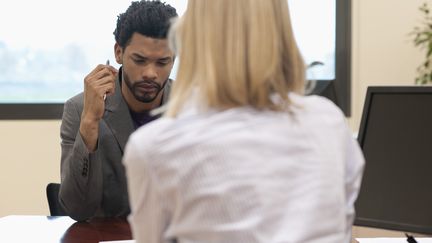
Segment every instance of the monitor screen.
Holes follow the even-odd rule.
[[[366,160],[366,164],[360,192],[356,205],[356,216],[355,225],[430,234],[432,233],[432,87],[422,86],[412,86],[408,87],[368,87],[359,133],[358,139]]]

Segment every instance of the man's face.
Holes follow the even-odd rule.
[[[134,33],[131,38],[130,42],[123,50],[120,46],[116,45],[115,48],[116,59],[119,64],[122,64],[123,78],[123,83],[128,87],[130,92],[123,95],[131,95],[138,101],[146,103],[151,103],[157,98],[169,76],[173,66],[174,58],[173,52],[169,48],[167,39],[156,39],[144,36],[138,33]]]

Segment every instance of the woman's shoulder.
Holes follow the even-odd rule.
[[[294,107],[294,109],[306,112],[310,112],[316,114],[323,114],[341,116],[345,117],[340,108],[332,101],[324,97],[316,95],[309,95],[307,96],[295,94],[290,94],[290,98]]]

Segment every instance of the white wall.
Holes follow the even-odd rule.
[[[418,8],[424,0],[353,0],[352,73],[352,116],[349,121],[353,131],[358,130],[366,88],[370,85],[379,85],[414,84],[415,70],[422,60],[422,53],[415,49],[410,39],[407,35],[420,20]],[[60,144],[59,131],[60,121],[0,121],[0,196],[0,217],[12,214],[31,214],[48,215],[48,210],[45,193],[45,187],[48,182],[59,182]]]
[[[59,133],[60,121],[0,121],[0,193],[1,197],[0,202],[0,217],[13,214],[28,214],[49,215],[49,211],[46,199],[45,188],[49,182],[60,182],[60,140]]]
[[[419,23],[421,17],[418,8],[425,0],[352,0],[353,21],[352,24],[352,116],[349,120],[351,126],[354,131],[357,131],[359,127],[365,94],[368,86],[373,85],[410,85],[414,84],[415,72],[416,68],[423,60],[423,53],[414,47],[412,43],[412,37],[407,34]],[[381,236],[394,237],[404,237],[403,233],[399,232],[361,227],[353,227],[353,237],[377,237]]]
[[[371,85],[412,85],[414,82],[416,68],[423,60],[423,53],[414,47],[412,40],[412,36],[407,35],[415,26],[419,24],[422,16],[418,10],[418,8],[425,0],[352,0],[352,12],[353,16],[352,25],[352,116],[349,121],[353,130],[358,130],[365,95],[367,87]]]

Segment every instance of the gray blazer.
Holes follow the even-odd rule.
[[[80,120],[83,107],[83,92],[65,102],[60,132],[62,153],[61,158],[61,185],[59,195],[60,202],[69,216],[76,220],[81,221],[94,217],[125,217],[130,213],[125,172],[122,162],[124,147],[130,135],[134,130],[133,122],[127,105],[122,96],[119,78],[117,78],[115,94],[106,98],[105,111],[103,118],[100,122],[97,150],[93,153],[89,153],[79,133]],[[164,88],[162,104],[166,103],[173,80],[168,80]]]

